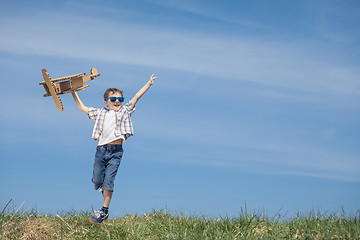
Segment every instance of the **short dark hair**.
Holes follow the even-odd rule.
[[[123,93],[124,92],[116,88],[109,88],[105,91],[104,96],[104,100],[105,102],[109,95],[111,95],[113,93],[117,93],[117,92],[121,94],[122,95]]]

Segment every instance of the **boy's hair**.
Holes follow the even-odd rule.
[[[104,96],[104,101],[106,101],[106,100],[111,93],[115,93],[117,92],[121,94],[122,95],[123,93],[124,92],[116,88],[109,88],[105,91]]]

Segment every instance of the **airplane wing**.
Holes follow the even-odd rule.
[[[57,82],[66,80],[70,80],[71,79],[80,77],[86,75],[86,73],[79,73],[81,74],[77,74],[63,77],[59,78],[51,79],[50,75],[49,77],[51,82]],[[42,85],[46,84],[44,80],[43,82],[40,82],[39,85]]]
[[[42,71],[43,77],[51,95],[57,107],[60,111],[63,111],[63,105],[60,98],[56,93],[54,86],[48,73],[45,69],[42,69]]]

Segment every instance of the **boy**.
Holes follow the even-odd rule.
[[[118,170],[123,153],[122,145],[126,140],[128,138],[133,135],[133,128],[130,116],[135,110],[135,105],[144,93],[153,85],[156,78],[154,74],[152,74],[149,80],[126,105],[122,106],[124,99],[121,90],[114,88],[107,89],[104,95],[104,102],[108,108],[99,109],[85,106],[80,99],[77,93],[73,92],[72,94],[75,101],[80,110],[88,114],[88,115],[91,120],[95,120],[95,125],[93,131],[92,138],[98,142],[93,169],[93,176],[92,181],[96,190],[100,188],[104,198],[103,203],[103,208],[94,214],[90,219],[90,223],[97,225],[101,223],[108,218],[109,214],[108,210],[113,192],[114,184],[114,180]]]

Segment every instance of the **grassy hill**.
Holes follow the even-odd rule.
[[[33,213],[8,213],[0,215],[0,239],[116,239],[352,239],[360,239],[360,214],[359,210],[354,216],[349,216],[342,213],[327,214],[311,213],[289,219],[274,218],[270,219],[263,214],[241,212],[237,218],[212,218],[197,216],[190,216],[171,214],[165,211],[154,211],[150,214],[138,215],[127,215],[121,218],[109,219],[100,226],[93,226],[88,221],[90,212],[70,213],[52,216]]]

